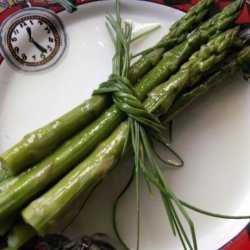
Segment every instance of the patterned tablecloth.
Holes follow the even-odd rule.
[[[237,237],[231,241],[223,247],[222,246],[221,250],[250,250],[250,223]],[[27,6],[26,1],[14,0],[0,0],[0,25],[6,18],[8,16],[12,13]],[[145,0],[143,1],[153,2],[170,6],[172,7],[186,12],[194,4],[198,2],[198,0]],[[30,0],[31,6],[42,6],[46,8],[49,8],[54,11],[58,12],[62,10],[62,7],[53,1],[47,0],[43,1],[39,0]],[[245,4],[243,12],[239,18],[238,18],[237,22],[241,24],[250,24],[250,0],[249,4]],[[211,15],[218,12],[233,1],[226,0],[216,0],[210,14]],[[80,5],[99,0],[75,0],[76,5]],[[3,59],[0,54],[0,63]]]

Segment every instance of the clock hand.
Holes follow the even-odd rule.
[[[33,40],[31,33],[31,28],[29,27],[27,27],[26,30],[29,36],[29,41],[32,42]]]
[[[43,53],[47,53],[47,49],[46,49],[39,44],[33,39],[32,38],[32,43]]]
[[[47,53],[47,50],[35,41],[32,37],[31,32],[31,28],[29,27],[27,27],[26,30],[29,36],[29,41],[35,45],[42,53]]]

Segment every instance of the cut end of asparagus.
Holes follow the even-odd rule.
[[[46,227],[38,227],[40,226],[32,222],[36,221],[31,219],[35,217],[33,216],[37,216],[36,211],[34,214],[31,212],[27,213],[25,208],[22,212],[22,217],[26,225],[28,225],[34,232],[40,236],[44,237],[48,232],[50,228],[54,223],[52,222],[46,224]]]
[[[8,242],[8,246],[7,250],[17,250],[21,247],[27,242],[35,236],[36,234],[35,230],[31,227],[23,222],[20,222],[14,226],[8,235],[7,242]]]
[[[9,176],[11,176],[11,173],[9,171],[8,164],[4,159],[4,158],[0,156],[0,181],[1,181],[5,179]]]
[[[0,182],[8,178],[17,176],[18,174],[19,176],[19,172],[17,172],[13,171],[13,170],[10,166],[8,162],[1,156],[0,157]]]

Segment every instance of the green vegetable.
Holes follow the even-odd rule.
[[[19,173],[28,167],[38,162],[51,152],[63,142],[77,132],[83,127],[93,121],[104,109],[108,107],[111,103],[109,99],[102,96],[93,96],[93,97],[67,113],[49,124],[35,131],[30,133],[23,138],[20,142],[5,152],[0,156],[0,166],[8,171],[8,175],[15,175]]]
[[[168,34],[166,34],[156,46],[156,48],[154,47],[152,52],[142,56],[137,62],[132,65],[129,74],[129,78],[132,83],[135,83],[142,77],[159,62],[164,52],[172,48],[185,40],[189,32],[191,32],[196,25],[200,23],[204,18],[208,12],[211,6],[214,2],[214,0],[200,0],[199,3],[190,8],[186,15],[172,25]]]
[[[60,118],[49,124],[27,135],[17,144],[5,152],[0,157],[0,165],[7,170],[9,175],[16,175],[28,167],[39,162],[41,160],[63,142],[90,122],[100,114],[110,104],[110,100],[108,97],[95,95],[81,105],[66,114]],[[200,23],[214,0],[203,0],[198,4],[193,6],[187,14],[179,21],[172,26],[169,35],[162,39],[166,42],[169,38],[178,37],[184,32],[187,33],[193,29],[194,25]],[[145,68],[138,69],[136,65],[130,74],[130,78],[137,78],[132,75],[137,74],[141,71],[140,75],[142,76],[146,73]],[[172,47],[176,45],[176,39],[171,41]],[[181,41],[186,35],[180,37]]]
[[[7,178],[7,174],[5,170],[0,167],[0,185],[1,183],[1,182]]]
[[[109,99],[104,96],[95,96],[84,102],[83,106],[78,107],[52,123],[26,136],[23,140],[0,156],[0,163],[3,168],[7,169],[10,175],[14,175],[20,172],[27,167],[39,161],[57,146],[74,133],[89,122],[107,107],[109,103]],[[183,43],[167,53],[157,66],[146,75],[137,86],[136,90],[139,94],[141,99],[145,98],[146,94],[169,77],[187,58],[212,36],[219,33],[232,24],[241,12],[244,1],[239,0],[225,8],[222,12],[201,25],[198,32],[196,32]]]
[[[163,89],[163,83],[151,91],[145,103],[146,106],[150,107],[150,110],[158,108],[158,111],[160,114],[165,113],[172,104],[177,95],[180,91],[180,83],[183,87],[192,86],[200,80],[204,72],[205,72],[212,68],[212,66],[221,61],[234,43],[234,39],[239,28],[235,28],[227,31],[216,37],[216,39],[209,41],[207,45],[203,45],[200,50],[196,52],[190,57],[189,61],[181,66],[180,70],[167,81]],[[196,73],[199,68],[200,72]],[[216,50],[216,53],[211,51]],[[176,87],[176,82],[178,84]]]
[[[66,209],[70,207],[72,201],[73,201],[82,194],[82,190],[85,190],[96,183],[106,175],[111,166],[116,164],[123,148],[127,133],[127,123],[121,123],[108,139],[101,143],[97,148],[82,164],[75,168],[55,186],[51,189],[49,193],[34,201],[23,211],[24,220],[33,226],[40,235],[45,235],[52,224],[64,213]],[[58,185],[60,184],[61,191],[59,193]],[[67,201],[65,200],[65,196],[67,197]],[[45,214],[49,215],[45,218]]]
[[[1,223],[0,224],[0,236],[4,236],[12,227],[20,217],[20,214],[15,214],[10,217],[6,219]]]
[[[114,106],[113,106],[103,114],[89,126],[75,136],[59,148],[47,158],[19,177],[16,182],[0,194],[0,221],[2,221],[9,215],[24,206],[27,202],[46,189],[46,187],[58,180],[67,173],[70,169],[76,165],[88,154],[96,147],[96,145],[111,133],[117,125],[118,126],[127,116],[121,112]],[[153,98],[151,94],[148,98],[152,101],[146,101],[146,106],[149,110],[154,111],[159,103],[160,102],[156,99],[158,94],[160,99],[164,100],[164,95],[168,95],[163,86],[161,94],[160,88],[157,88],[157,92]],[[223,43],[229,45],[230,41],[230,34],[235,37],[235,30],[231,30],[222,35],[228,39]],[[214,63],[214,56],[212,53],[209,58],[213,58],[206,61],[211,60],[211,63]],[[203,59],[210,55],[202,53]],[[137,91],[139,97],[145,93]],[[183,77],[180,77],[177,82],[181,80],[183,85]],[[220,43],[219,49],[223,48]],[[191,61],[195,64],[195,59]],[[176,87],[172,83],[171,87]],[[200,69],[204,70],[203,65]],[[219,36],[220,41],[222,36]],[[220,58],[221,54],[217,57]]]
[[[140,80],[140,85],[137,86],[137,91],[143,90],[146,94],[150,91],[156,86],[165,81],[175,72],[179,69],[179,66],[187,60],[193,53],[199,49],[202,44],[206,43],[210,39],[219,34],[231,26],[240,14],[244,5],[244,0],[239,0],[224,8],[222,12],[214,16],[200,26],[197,31],[193,33],[182,43],[171,50],[166,52],[163,56],[159,63]]]
[[[27,170],[24,172],[23,172],[18,176],[13,177],[9,177],[4,180],[0,183],[0,193],[7,190],[9,187],[13,185],[18,181],[20,177],[24,175],[31,170],[29,169]]]
[[[71,13],[75,11],[77,8],[74,1],[72,0],[57,0],[55,1],[59,4],[69,12]]]
[[[22,246],[29,240],[34,236],[36,235],[36,233],[34,229],[28,225],[21,221],[20,222],[13,226],[12,230],[9,232],[7,240],[8,242],[8,246],[7,250],[18,250]]]
[[[23,210],[22,215],[26,223],[30,224],[39,234],[44,235],[51,226],[70,206],[73,200],[80,196],[89,186],[94,184],[102,179],[105,174],[115,165],[122,152],[124,143],[128,133],[128,123],[122,123],[112,134],[112,135],[97,147],[88,157],[61,180],[46,193],[31,203]],[[206,70],[208,70],[217,62],[221,61],[225,55],[225,51],[229,50],[238,31],[238,28],[227,31],[212,40],[199,51],[192,56],[189,61],[182,66],[180,70],[167,81],[159,86],[149,94],[149,96],[144,103],[145,108],[152,113],[167,99],[174,100],[176,96],[190,80],[201,74]],[[165,110],[161,109],[159,112],[167,112],[167,111],[172,102],[168,102],[169,106],[164,105]],[[204,53],[204,49],[208,53]],[[206,67],[203,66],[206,62]]]
[[[210,90],[210,89],[215,87],[220,83],[225,80],[228,76],[232,75],[238,71],[239,69],[243,67],[245,63],[249,63],[250,61],[250,47],[248,46],[247,46],[237,53],[234,57],[229,59],[217,72],[210,76],[205,79],[202,80],[202,83],[193,89],[185,93],[178,98],[164,116],[165,117],[164,121],[167,122],[171,121],[171,119],[181,112],[184,109],[198,98]]]

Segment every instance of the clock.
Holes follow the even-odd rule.
[[[3,24],[0,31],[1,39],[0,47],[3,55],[8,62],[17,69],[30,72],[39,71],[46,69],[57,63],[64,53],[66,46],[66,36],[63,25],[58,16],[51,11],[43,8],[35,7],[30,7],[19,11],[10,16]]]

